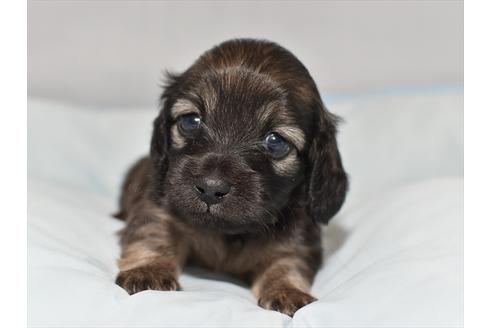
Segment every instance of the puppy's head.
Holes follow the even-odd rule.
[[[162,97],[162,109],[154,124],[151,148],[154,170],[154,198],[159,202],[176,213],[178,217],[194,225],[230,234],[259,233],[279,224],[287,217],[293,221],[292,209],[303,207],[315,221],[326,223],[340,208],[344,200],[347,187],[347,180],[336,144],[336,119],[325,110],[314,82],[302,63],[292,54],[274,43],[251,40],[232,40],[224,43],[206,52],[182,75],[170,76]]]

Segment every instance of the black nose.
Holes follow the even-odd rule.
[[[215,176],[213,177],[207,177],[199,179],[196,183],[194,187],[200,199],[209,205],[216,204],[220,202],[229,192],[231,188],[227,182],[220,178]]]

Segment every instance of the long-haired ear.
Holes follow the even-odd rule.
[[[169,126],[170,122],[167,118],[167,114],[171,105],[179,87],[179,75],[176,75],[166,72],[165,77],[165,81],[163,87],[163,92],[160,98],[160,110],[159,114],[153,123],[153,131],[151,141],[150,154],[155,167],[158,167],[160,172],[165,173],[167,170],[167,157],[169,134]]]
[[[308,196],[307,208],[310,215],[315,221],[326,224],[339,210],[344,202],[346,193],[348,189],[348,179],[343,167],[340,154],[337,146],[336,135],[336,127],[338,119],[335,115],[330,114],[321,103],[318,109],[319,115],[317,132],[311,144],[308,155],[309,159],[308,186],[307,190]]]
[[[152,134],[150,151],[152,162],[156,165],[160,165],[167,162],[167,150],[168,144],[167,139],[168,139],[166,122],[165,115],[162,109],[158,116],[154,119],[153,126],[153,130]]]

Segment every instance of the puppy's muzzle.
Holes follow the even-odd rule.
[[[231,189],[231,185],[228,183],[218,175],[211,175],[198,179],[195,183],[194,187],[195,191],[199,198],[209,206],[221,202]]]

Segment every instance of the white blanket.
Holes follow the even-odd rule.
[[[188,327],[192,326],[279,327],[462,327],[463,290],[463,182],[463,97],[461,92],[362,97],[332,104],[330,110],[344,117],[346,123],[340,126],[340,146],[345,165],[351,177],[351,190],[343,209],[324,231],[325,261],[314,282],[312,293],[320,300],[299,310],[293,318],[259,308],[247,287],[232,279],[195,268],[187,269],[179,279],[184,291],[174,292],[145,291],[131,296],[113,282],[117,272],[116,262],[119,252],[116,232],[123,224],[109,216],[116,210],[117,197],[124,172],[132,162],[147,151],[155,109],[111,109],[91,108],[30,99],[28,111],[28,164],[29,174],[28,197],[28,317],[30,327]]]

